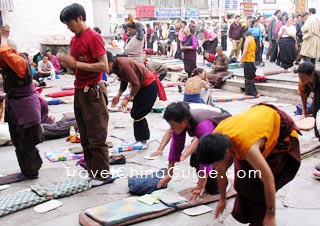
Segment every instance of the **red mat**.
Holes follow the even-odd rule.
[[[55,92],[53,92],[46,94],[46,96],[54,98],[68,96],[73,96],[75,91],[74,89],[72,90],[63,90]]]

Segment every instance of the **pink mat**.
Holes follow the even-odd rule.
[[[74,89],[70,90],[63,90],[55,92],[53,92],[46,94],[46,96],[54,98],[59,97],[69,96],[73,96],[75,91]]]

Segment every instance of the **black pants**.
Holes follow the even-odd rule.
[[[167,73],[168,72],[165,72],[158,75],[160,81],[161,81],[166,77]]]
[[[88,167],[90,176],[100,180],[107,179],[107,175],[103,174],[104,172],[109,171],[109,164],[108,147],[106,143],[108,124],[109,117],[107,107],[108,101],[107,96],[106,85],[103,83],[97,83],[89,88],[88,92],[85,93],[83,89],[75,89],[74,108],[75,116],[81,138],[81,145],[83,149],[85,161]]]
[[[211,177],[209,176],[206,183],[205,188],[206,192],[212,195],[219,194],[219,191],[217,182],[216,178]],[[190,166],[195,168],[198,174],[199,170],[199,164],[200,164],[198,160],[197,154],[197,150],[191,155],[190,160]]]
[[[12,142],[16,149],[15,150],[18,162],[22,173],[27,177],[38,177],[38,172],[42,165],[42,160],[40,156],[39,151],[36,145],[43,141],[43,135],[41,125],[37,124],[28,128],[24,129],[18,126],[13,125],[9,120],[8,124],[9,126],[9,130]]]
[[[223,35],[222,37],[221,35],[221,43],[223,50],[223,51],[227,51],[227,35]]]
[[[270,57],[270,62],[275,62],[276,59],[278,54],[278,44],[276,40],[272,40],[272,45]]]
[[[293,63],[296,57],[296,50],[295,41],[294,39],[289,37],[284,37],[286,38],[280,38],[279,43],[279,51],[277,59],[277,65],[285,69],[287,69],[293,66]]]
[[[218,45],[218,38],[216,38],[212,41],[205,41],[203,44],[203,49],[210,52],[210,53],[214,54],[216,53],[216,49]]]
[[[248,95],[256,96],[258,93],[254,83],[254,79],[256,70],[256,67],[254,62],[244,62],[243,65],[244,69],[245,85],[245,94]]]
[[[182,57],[181,42],[179,41],[177,41],[177,50],[175,55],[174,58],[181,59],[182,61]]]
[[[315,65],[316,61],[316,59],[315,58],[305,57],[307,56],[302,56],[303,60],[305,61],[309,61]]]
[[[262,62],[262,46],[261,48],[259,38],[256,38],[254,39],[256,44],[255,60],[255,61],[258,65],[259,64]]]
[[[197,66],[196,64],[196,60],[183,59],[184,65],[184,69],[187,74],[188,74],[188,78],[192,76],[191,75],[193,71]]]
[[[148,86],[141,88],[133,100],[133,106],[131,110],[131,116],[134,120],[134,134],[136,141],[144,141],[150,139],[150,133],[147,121],[145,117],[152,109],[153,106],[156,100],[157,96],[158,89],[157,88],[156,82],[154,81]]]
[[[153,49],[153,44],[152,39],[150,33],[149,35],[148,33],[146,42],[147,44],[147,48],[152,49]]]

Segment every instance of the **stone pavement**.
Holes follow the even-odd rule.
[[[12,226],[17,225],[27,226],[31,225],[54,226],[58,225],[69,226],[78,225],[78,214],[88,208],[118,200],[129,196],[127,178],[118,179],[112,184],[102,186],[69,197],[58,199],[64,204],[60,208],[44,214],[39,214],[30,208],[0,218],[0,225]],[[315,180],[312,176],[314,165],[320,161],[320,154],[316,153],[302,161],[302,165],[294,181],[280,190],[277,194],[277,225],[282,226],[315,226],[319,225],[320,205],[319,191],[320,187],[320,181]],[[151,138],[148,142],[149,146],[147,150],[127,152],[127,164],[110,167],[116,169],[124,167],[126,175],[130,175],[136,169],[140,175],[148,170],[155,170],[167,166],[168,147],[161,158],[154,160],[147,160],[142,158],[157,149],[165,130],[169,128],[166,122],[162,118],[162,113],[150,113],[147,117],[151,132]],[[56,182],[67,180],[67,167],[78,172],[82,168],[74,166],[76,161],[71,161],[52,163],[46,159],[44,153],[52,149],[64,149],[68,147],[80,145],[67,143],[64,138],[48,141],[38,145],[43,161],[39,179],[12,184],[10,188],[0,192],[0,195],[9,194],[26,188],[30,185],[38,183],[45,186],[49,186]],[[136,224],[143,226],[151,225],[156,226],[185,226],[226,225],[230,226],[241,225],[233,219],[230,213],[232,209],[234,197],[228,201],[224,215],[218,220],[213,218],[213,212],[195,217],[187,216],[180,211],[149,221]],[[217,103],[232,114],[240,113],[252,105],[263,101],[275,104],[292,116],[296,121],[300,118],[293,113],[297,103],[291,100],[279,99],[273,97],[263,96],[256,99],[234,102]],[[110,113],[108,141],[120,142],[116,137],[128,140],[134,139],[130,113]],[[15,155],[13,146],[0,147],[0,174],[11,173],[19,171],[19,167]],[[169,187],[177,191],[196,185],[196,178],[184,179],[180,176],[171,181]],[[72,85],[73,77],[66,75],[59,80],[47,81],[48,85],[55,86],[49,89],[44,89],[43,94],[52,91],[58,90],[62,87]],[[73,111],[73,104],[50,105],[50,112],[60,120],[62,113]],[[177,87],[166,88],[168,99],[167,104],[173,101],[182,100],[183,94],[179,93]],[[181,173],[192,172],[188,160],[178,164],[176,172]],[[213,90],[213,95],[220,96],[229,96],[235,93],[221,90]],[[111,97],[117,90],[120,83],[113,83],[109,87]],[[313,137],[313,131],[303,132],[301,139],[309,139]],[[213,203],[208,206],[215,208],[217,203]],[[186,144],[190,143],[191,139],[189,137]]]

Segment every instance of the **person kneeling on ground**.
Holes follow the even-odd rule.
[[[223,53],[223,49],[222,46],[218,46],[216,49],[217,53],[216,57],[215,55],[214,64],[210,67],[212,67],[212,70],[211,71],[207,73],[208,81],[216,88],[221,88],[222,83],[224,82],[227,77],[226,76],[228,75],[228,71],[229,59],[227,55]]]
[[[320,71],[316,70],[314,65],[311,61],[307,61],[299,65],[298,70],[299,79],[298,88],[298,92],[301,97],[302,107],[302,118],[307,118],[308,116],[307,104],[307,100],[311,92],[315,93],[314,94],[313,96],[312,111],[312,115],[315,119],[317,116],[317,114],[320,108]],[[313,173],[315,177],[320,177],[320,164],[318,164],[315,168]],[[314,133],[316,137],[320,140],[319,130],[320,128],[319,129],[316,122],[314,128]]]
[[[271,105],[258,104],[252,107],[244,112],[221,121],[213,133],[203,137],[199,140],[198,155],[199,164],[210,164],[214,166],[217,171],[217,177],[220,194],[220,199],[215,212],[216,217],[223,213],[226,206],[226,189],[228,181],[226,174],[230,160],[234,160],[235,173],[234,186],[237,193],[232,213],[233,217],[243,224],[250,223],[250,225],[265,225],[276,226],[275,211],[275,193],[294,178],[300,166],[301,161],[298,134],[299,131],[293,120],[284,112]],[[200,185],[192,190],[193,198],[195,198],[202,194],[205,187]],[[252,176],[252,171],[257,172]],[[241,176],[237,173],[241,170]],[[251,125],[249,130],[248,125]]]
[[[38,66],[38,75],[37,73],[38,78],[43,78],[48,77],[53,73],[55,73],[55,70],[53,64],[48,60],[48,56],[44,55],[41,61],[39,61]]]
[[[159,182],[157,187],[160,188],[164,185],[169,183],[172,178],[174,167],[176,162],[183,161],[191,155],[190,161],[190,165],[196,169],[200,177],[198,183],[200,187],[205,187],[208,193],[213,194],[219,193],[216,178],[207,177],[213,168],[210,166],[199,164],[197,157],[198,140],[203,136],[211,133],[220,122],[231,115],[223,109],[207,106],[204,109],[202,104],[188,104],[184,102],[178,102],[169,104],[164,113],[163,117],[171,127],[164,135],[157,151],[151,154],[151,156],[157,156],[161,155],[166,145],[171,141],[168,160],[169,161],[167,175]],[[184,152],[185,142],[187,132],[193,138],[192,142]],[[232,161],[230,163],[231,166]]]
[[[185,90],[184,97],[183,101],[188,102],[199,103],[203,103],[204,105],[207,101],[207,99],[204,101],[201,96],[201,91],[203,87],[206,91],[207,90],[209,89],[209,85],[204,69],[200,68],[196,68],[192,73],[191,77],[186,81],[185,86]]]
[[[159,62],[149,61],[146,56],[146,53],[144,56],[144,64],[146,67],[148,69],[153,72],[156,72],[160,81],[161,81],[166,77],[168,70],[167,66],[163,63]]]

